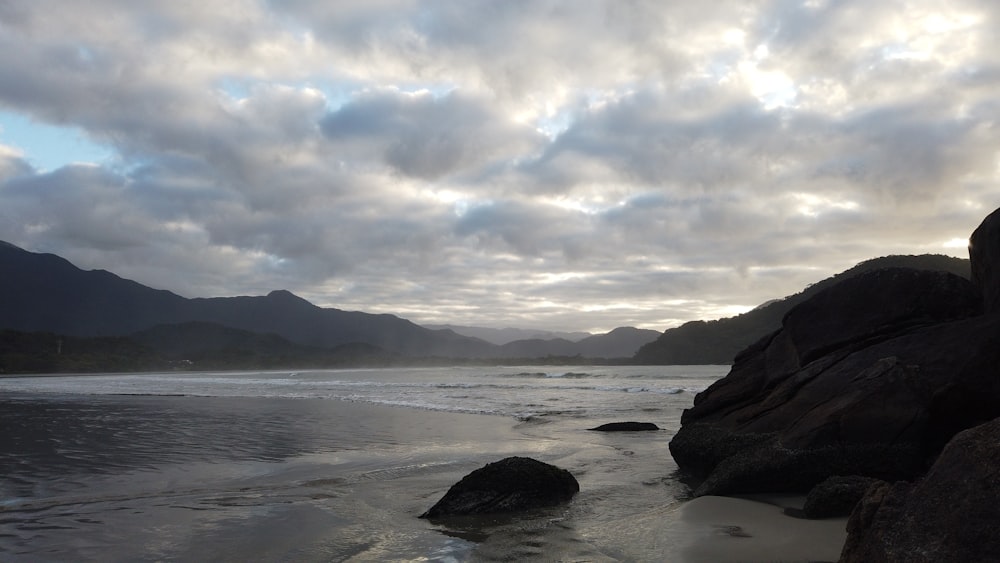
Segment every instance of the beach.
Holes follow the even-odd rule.
[[[740,498],[707,496],[698,498],[684,504],[680,510],[680,525],[678,529],[690,534],[690,541],[682,552],[680,560],[692,563],[754,561],[838,561],[846,536],[846,517],[817,520],[809,520],[787,515],[786,508],[801,509],[805,497],[770,495],[763,495],[752,498]]]
[[[0,381],[2,520],[0,524],[0,559],[27,561],[505,561],[811,561],[836,559],[843,536],[843,520],[808,521],[787,517],[779,505],[796,499],[687,498],[688,488],[678,479],[666,445],[693,393],[715,379],[723,369],[594,368],[489,369],[290,373],[116,375],[69,378],[6,378]],[[529,456],[571,470],[582,491],[567,505],[525,514],[430,522],[416,518],[464,475],[492,461],[513,455]],[[586,430],[603,422],[638,418],[659,424],[662,432],[606,434]]]

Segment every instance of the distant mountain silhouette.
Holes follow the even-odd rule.
[[[103,337],[85,338],[65,336],[48,332],[21,332],[9,330],[0,330],[0,373],[72,373],[145,371],[167,369],[173,367],[157,355],[155,351],[125,337]]]
[[[579,354],[578,349],[575,343],[565,339],[558,338],[545,340],[541,339],[527,339],[510,342],[500,347],[496,357],[513,359],[518,358],[534,358],[552,356],[558,356],[571,357]]]
[[[243,297],[186,299],[168,291],[152,289],[102,270],[84,271],[56,255],[31,253],[9,244],[2,244],[0,251],[0,328],[27,332],[44,331],[80,337],[125,336],[157,326],[194,322],[212,323],[250,332],[277,335],[297,345],[330,348],[346,344],[363,343],[391,352],[410,356],[475,357],[488,356],[494,347],[484,341],[459,335],[449,330],[433,331],[392,315],[379,315],[318,307],[286,291],[274,291],[264,297]]]
[[[262,335],[209,323],[192,322],[173,325],[162,325],[125,337],[75,337],[46,332],[26,332],[0,329],[0,373],[65,373],[122,372],[204,369],[292,369],[398,365],[408,363],[406,359],[368,344],[346,344],[327,349],[296,345],[276,335]]]
[[[641,346],[654,340],[660,335],[659,331],[639,329],[631,327],[620,327],[604,334],[594,334],[583,332],[559,332],[511,328],[497,329],[448,325],[432,325],[437,328],[446,327],[458,333],[479,338],[500,345],[491,356],[500,359],[522,359],[556,357],[574,357],[602,359],[631,358]]]
[[[782,299],[770,301],[746,313],[733,317],[710,321],[692,321],[666,331],[654,341],[640,348],[633,358],[634,363],[669,365],[727,364],[732,362],[737,353],[756,341],[780,328],[782,319],[789,310],[818,292],[847,278],[873,270],[892,267],[945,271],[970,278],[970,260],[940,255],[894,255],[865,261],[848,270],[812,285],[799,293]]]
[[[447,329],[432,330],[393,315],[377,314],[318,307],[286,290],[273,290],[269,295],[189,299],[164,290],[153,289],[103,270],[84,271],[57,255],[29,252],[0,240],[0,328],[25,333],[41,332],[78,338],[125,337],[171,359],[198,357],[216,363],[223,362],[226,350],[235,363],[237,354],[244,354],[244,365],[272,365],[278,358],[310,360],[326,365],[350,355],[353,359],[407,357],[526,359],[551,357],[612,358],[631,357],[639,347],[659,335],[655,332],[622,327],[605,335],[593,335],[574,343],[564,339],[525,339],[500,346]],[[329,355],[331,348],[338,351],[336,358]]]
[[[497,358],[520,359],[561,356],[564,357],[577,357],[601,359],[612,359],[631,358],[640,347],[656,339],[659,335],[659,331],[639,329],[631,327],[619,327],[606,334],[592,335],[575,342],[563,338],[545,339],[527,339],[510,342],[500,347]]]
[[[498,345],[502,345],[519,340],[543,340],[564,339],[572,342],[576,342],[593,335],[588,332],[568,332],[513,328],[496,328],[442,324],[423,324],[427,328],[438,330],[443,329],[449,329],[459,334],[476,338]]]
[[[330,367],[381,364],[391,363],[399,360],[399,356],[385,351],[373,345],[361,343],[344,344],[330,348],[311,347],[295,344],[275,334],[261,334],[205,322],[189,322],[173,325],[160,325],[131,335],[129,339],[157,353],[159,357],[175,366],[188,362],[202,369],[224,369],[245,368],[249,369],[280,368]]]
[[[179,322],[183,318],[187,300],[171,292],[152,289],[102,270],[84,272],[61,257],[50,254],[39,254],[28,252],[9,244],[0,247],[0,328],[28,331],[49,331],[72,336],[122,336],[163,322]]]
[[[661,334],[659,331],[629,327],[619,327],[606,334],[594,335],[577,342],[576,346],[580,353],[594,357],[615,358],[631,357],[643,346],[653,341]]]
[[[171,360],[189,359],[219,350],[232,350],[244,353],[259,353],[272,356],[289,355],[301,355],[305,349],[311,352],[319,352],[323,349],[300,346],[274,334],[261,334],[228,327],[214,323],[192,321],[178,324],[162,324],[130,335],[130,339],[158,352]]]
[[[119,340],[91,341],[86,345],[98,351],[114,348],[123,368],[140,363],[149,351],[169,355],[171,346],[190,355],[198,353],[224,361],[224,349],[239,355],[261,350],[260,362],[294,357],[315,359],[326,366],[348,355],[356,360],[396,358],[542,359],[547,358],[607,359],[628,358],[639,364],[728,364],[742,349],[778,328],[785,313],[820,290],[847,277],[887,266],[946,271],[969,277],[969,260],[938,255],[894,256],[872,259],[786,298],[772,301],[744,314],[720,320],[690,322],[662,333],[625,327],[574,342],[565,338],[516,340],[500,346],[447,329],[432,330],[393,315],[320,308],[282,289],[263,296],[188,299],[164,290],[153,289],[103,270],[83,271],[59,256],[29,252],[0,240],[0,330],[49,334],[43,338],[8,335],[8,342],[31,347],[42,341],[47,351],[60,335],[73,338],[128,338],[143,349],[133,349]],[[213,343],[211,354],[204,343]]]

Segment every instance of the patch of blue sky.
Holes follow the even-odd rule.
[[[456,84],[448,82],[436,83],[421,83],[405,83],[398,86],[400,91],[412,94],[422,93],[426,92],[435,98],[442,98],[448,96],[458,88]]]
[[[116,152],[110,147],[93,142],[80,128],[45,124],[19,113],[8,111],[0,111],[0,143],[18,149],[26,160],[39,172],[51,171],[73,163],[107,164],[115,158]]]
[[[218,80],[214,83],[214,87],[232,101],[237,102],[253,97],[255,87],[264,84],[279,84],[286,87],[301,89],[312,89],[322,93],[327,111],[334,112],[349,104],[364,87],[363,83],[352,81],[334,81],[326,79],[315,79],[293,82],[268,82],[253,78],[237,77],[226,77]],[[400,87],[400,91],[415,92],[421,90],[421,87]],[[445,93],[450,92],[451,86]]]
[[[221,78],[216,85],[217,89],[233,100],[241,100],[249,97],[251,90],[251,82],[245,79],[229,78]]]
[[[361,89],[361,85],[358,83],[329,81],[325,80],[318,80],[314,81],[310,81],[309,86],[319,90],[324,95],[326,108],[328,112],[335,112],[347,105],[353,100],[357,91]]]
[[[574,111],[574,108],[563,107],[550,115],[546,115],[539,118],[535,124],[536,130],[551,139],[554,139],[569,129],[575,120],[578,112]]]

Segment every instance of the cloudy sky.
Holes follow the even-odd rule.
[[[966,257],[967,236],[1000,202],[1000,4],[991,0],[720,0],[706,1],[612,0],[148,0],[6,0],[0,4],[0,239],[32,251],[58,253],[85,269],[99,268],[189,297],[259,295],[283,287],[321,306],[397,314],[417,322],[601,331],[627,325],[661,330],[692,319],[728,316],[793,292],[869,258],[890,254],[941,253]]]

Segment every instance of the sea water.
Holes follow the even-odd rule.
[[[116,374],[0,378],[0,561],[482,561],[547,560],[582,561],[681,561],[683,540],[671,522],[686,493],[666,446],[695,394],[729,371],[727,366],[526,367],[520,366],[307,371]],[[512,455],[528,456],[566,468],[580,481],[581,492],[567,505],[513,516],[493,516],[433,522],[417,518],[465,474],[490,462]],[[587,430],[602,423],[631,420],[657,423],[660,432],[601,433]]]

